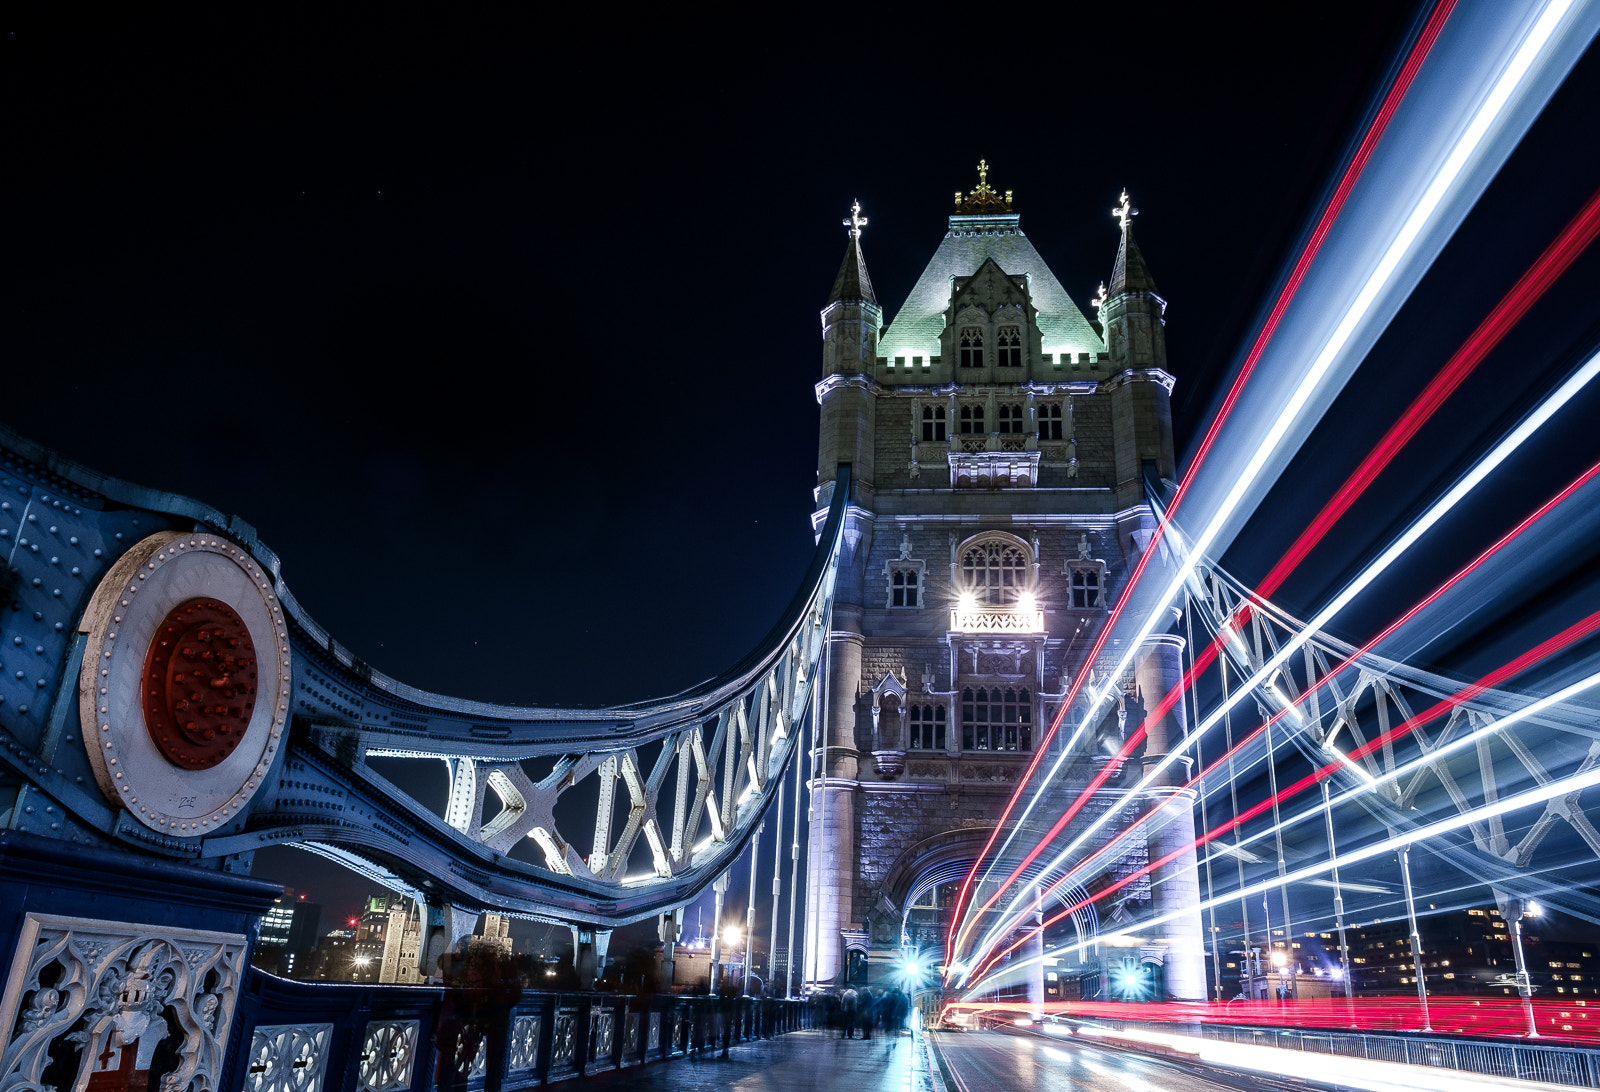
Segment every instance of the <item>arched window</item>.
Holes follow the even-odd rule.
[[[922,423],[921,440],[928,442],[941,442],[946,440],[946,409],[942,406],[925,406],[922,410]]]
[[[909,707],[909,727],[910,749],[946,750],[946,711],[944,705],[914,704]]]
[[[1005,540],[987,540],[969,545],[963,552],[961,560],[961,574],[964,592],[972,595],[975,605],[1013,605],[1031,587],[1030,560],[1024,548]]]
[[[962,691],[962,709],[963,750],[968,751],[1029,751],[1032,743],[1032,709],[1030,692],[1025,689],[990,687],[967,688]]]
[[[1038,439],[1043,440],[1060,440],[1064,438],[1063,430],[1062,407],[1060,403],[1042,403],[1037,406],[1036,412],[1038,423]]]
[[[891,569],[890,607],[919,607],[920,571],[914,568],[896,568]]]
[[[1024,404],[1001,403],[998,407],[998,432],[1005,434],[1021,434],[1024,430]]]
[[[986,432],[985,423],[985,409],[982,404],[962,406],[960,410],[960,433],[965,434],[982,434]]]
[[[1071,570],[1072,582],[1072,604],[1075,609],[1098,609],[1101,605],[1101,569],[1096,566],[1073,566]]]
[[[980,368],[984,366],[983,353],[983,335],[980,327],[964,327],[960,334],[960,366],[964,368]]]
[[[1022,363],[1022,344],[1019,327],[1000,327],[997,331],[998,353],[997,365],[1003,367],[1020,367]]]

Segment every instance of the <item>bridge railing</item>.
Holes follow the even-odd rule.
[[[385,986],[294,982],[252,970],[245,982],[225,1087],[257,1092],[429,1092],[437,1088],[482,1089],[495,1077],[508,1092],[571,1078],[662,1063],[713,1044],[718,1008],[734,1044],[810,1027],[811,1009],[805,1002],[747,997],[724,1000],[704,996],[547,992],[525,992],[512,1003],[435,986]]]
[[[1499,1077],[1600,1089],[1600,1051],[1590,1049],[1452,1038],[1424,1035],[1385,1035],[1353,1031],[1303,1030],[1208,1024],[1202,1027],[1203,1036],[1221,1041],[1452,1070]]]

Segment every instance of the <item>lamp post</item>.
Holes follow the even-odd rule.
[[[1274,949],[1270,956],[1270,962],[1277,971],[1279,979],[1278,998],[1280,1005],[1286,1001],[1288,994],[1287,982],[1288,968],[1288,961],[1286,953],[1281,950]]]
[[[730,975],[735,962],[734,954],[745,937],[744,929],[735,924],[729,924],[722,931],[721,938],[722,944],[726,952],[726,960]],[[745,992],[743,979],[748,969],[741,962],[740,985],[740,994]],[[744,960],[748,960],[748,953],[746,949]]]
[[[1521,1000],[1527,1025],[1527,1037],[1539,1038],[1531,1001],[1533,989],[1525,961],[1522,939],[1524,918],[1537,917],[1541,912],[1538,904],[1530,900],[1518,900],[1518,913],[1512,924],[1513,951],[1516,970],[1516,984]]]

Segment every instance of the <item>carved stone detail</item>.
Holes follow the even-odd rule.
[[[508,1069],[512,1073],[532,1070],[536,1067],[538,1054],[540,1025],[540,1017],[536,1015],[516,1016],[513,1024]]]
[[[7,1035],[0,1061],[0,1089],[40,1089],[47,1068],[66,1071],[56,1088],[84,1089],[95,1074],[113,1075],[119,1086],[144,1085],[158,1066],[151,1092],[216,1091],[248,942],[240,935],[29,913],[25,919],[0,1006],[0,1025]]]
[[[261,1025],[253,1030],[245,1086],[248,1092],[321,1092],[326,1070],[328,1048],[333,1029],[332,1023],[304,1025]]]
[[[368,1023],[359,1060],[357,1092],[397,1092],[411,1087],[413,1070],[415,1063],[420,1021],[416,1020],[372,1021]]]

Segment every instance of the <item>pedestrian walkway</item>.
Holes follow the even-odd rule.
[[[839,1092],[941,1092],[941,1087],[930,1082],[927,1055],[921,1036],[877,1034],[871,1040],[839,1039],[837,1031],[810,1029],[785,1034],[775,1039],[733,1045],[728,1060],[675,1058],[669,1062],[605,1073],[564,1083],[564,1092],[587,1092],[591,1090],[639,1090],[643,1092],[707,1092],[733,1088],[745,1092]]]

